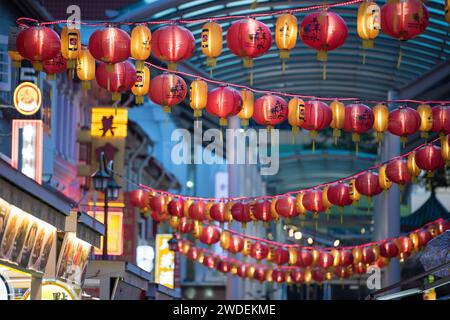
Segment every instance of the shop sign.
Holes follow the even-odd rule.
[[[6,279],[0,274],[0,301],[3,300],[10,300],[10,298],[12,295],[11,291]]]
[[[31,82],[21,82],[16,88],[14,92],[13,98],[13,102],[15,107],[17,111],[23,115],[29,116],[35,114],[39,111],[42,101],[41,91],[37,85]]]
[[[157,234],[156,237],[156,245],[155,243],[156,251],[155,278],[155,282],[174,290],[174,282],[175,260],[175,253],[170,250],[168,241],[174,236],[171,234]]]
[[[44,272],[53,243],[56,237],[56,228],[45,222],[40,220],[18,208],[12,205],[0,198],[0,259],[27,270],[33,270],[37,272]]]
[[[110,203],[110,207],[108,211],[108,223],[107,228],[108,236],[107,243],[108,255],[119,256],[123,254],[123,244],[124,240],[123,233],[123,212],[121,208],[113,208],[114,204]],[[87,213],[92,216],[101,223],[105,222],[104,221],[104,211],[97,211],[93,212],[91,211]],[[94,252],[95,255],[102,255],[103,251],[103,236],[101,236],[99,248],[95,247]]]
[[[69,232],[65,234],[65,235],[58,260],[57,269],[57,277],[65,280],[66,282],[76,284],[81,287],[86,272],[91,248],[90,244],[76,237],[75,233]]]
[[[153,247],[146,245],[141,245],[136,247],[136,258],[137,266],[144,270],[148,272],[152,272],[153,270],[154,264],[154,251]]]
[[[91,136],[96,137],[104,137],[125,138],[127,135],[128,109],[124,108],[113,108],[110,107],[106,108],[92,108]]]
[[[41,300],[79,300],[77,295],[70,286],[58,281],[52,281],[44,280],[41,287]],[[23,300],[30,300],[30,289],[23,295]]]

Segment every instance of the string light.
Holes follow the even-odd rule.
[[[302,233],[299,231],[298,231],[294,233],[294,237],[296,240],[300,240],[302,237]]]

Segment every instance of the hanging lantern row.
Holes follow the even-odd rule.
[[[367,267],[374,266],[381,268],[389,265],[391,259],[395,258],[403,262],[409,257],[423,249],[431,239],[450,229],[450,222],[440,219],[408,234],[370,244],[343,248],[320,248],[288,246],[280,243],[277,247],[264,244],[265,240],[257,241],[252,241],[228,234],[228,236],[214,237],[214,243],[220,243],[221,247],[234,255],[239,253],[244,257],[250,257],[259,262],[264,260],[279,267],[273,268],[267,265],[261,265],[240,261],[236,259],[216,255],[204,248],[196,246],[191,241],[180,239],[177,243],[177,250],[191,260],[196,261],[211,269],[215,268],[222,273],[230,273],[241,277],[265,281],[302,283],[312,279],[318,282],[332,279],[333,275],[339,278],[347,278],[353,275],[366,273]],[[205,241],[200,237],[201,242],[210,245],[210,241]],[[311,276],[310,272],[316,272],[316,277]],[[206,229],[215,228],[209,225]]]
[[[310,211],[315,218],[321,213],[330,214],[332,205],[338,207],[341,214],[344,207],[360,201],[361,196],[365,196],[369,199],[387,190],[395,183],[403,189],[405,185],[414,181],[422,170],[426,171],[428,177],[432,177],[433,171],[442,167],[450,162],[450,147],[449,136],[439,137],[441,148],[430,143],[421,145],[413,151],[405,155],[393,159],[372,170],[363,171],[340,181],[324,184],[315,188],[293,192],[287,194],[249,199],[194,199],[151,189],[141,189],[130,192],[131,204],[144,212],[150,211],[153,219],[157,221],[168,221],[182,233],[191,232],[194,227],[199,229],[202,222],[230,223],[234,221],[241,223],[244,228],[248,222],[267,224],[272,221],[277,222],[280,218],[289,219],[297,217],[304,218]]]
[[[131,57],[136,60],[137,69],[142,70],[144,61],[149,58],[151,51],[157,59],[167,62],[169,70],[175,70],[177,63],[189,59],[195,51],[195,40],[191,31],[174,23],[159,28],[152,34],[145,23],[135,25],[130,35],[112,24],[97,30],[90,36],[88,47],[90,52],[95,59],[107,64],[106,70],[108,73],[114,70],[113,65],[124,61]],[[317,59],[326,63],[328,52],[336,49],[343,45],[346,40],[348,33],[346,22],[337,14],[327,9],[306,15],[299,25],[295,16],[288,13],[279,16],[276,23],[275,42],[280,54],[284,71],[286,61],[289,57],[289,53],[295,46],[298,34],[303,42],[309,47],[317,50]],[[363,41],[363,49],[373,47],[373,41],[381,29],[387,34],[402,41],[412,39],[425,31],[429,18],[428,10],[421,0],[396,0],[388,2],[380,9],[374,1],[361,2],[357,16],[357,33]],[[81,51],[80,31],[72,27],[65,27],[60,36],[47,26],[39,25],[22,30],[19,34],[16,42],[17,52],[11,52],[10,56],[16,63],[24,58],[32,61],[35,69],[41,71],[43,62],[55,58],[59,53],[68,63],[68,68],[74,68]],[[262,56],[270,50],[272,43],[272,33],[267,25],[253,18],[247,18],[233,22],[227,32],[227,46],[233,54],[243,59],[244,68],[253,68],[253,59]],[[201,34],[201,50],[207,58],[207,66],[214,67],[222,51],[222,28],[217,22],[211,21],[203,26]],[[253,82],[253,73],[250,72],[250,86]]]

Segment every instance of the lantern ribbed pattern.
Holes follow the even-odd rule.
[[[189,98],[190,102],[190,106],[194,111],[194,117],[200,117],[201,115],[202,109],[206,108],[208,92],[208,87],[206,82],[200,79],[195,79],[197,80],[192,81],[190,87],[190,93]]]
[[[201,46],[203,54],[207,57],[206,62],[207,66],[211,67],[215,67],[217,62],[217,57],[219,57],[222,52],[223,41],[222,38],[222,28],[219,23],[213,22],[208,22],[203,26],[201,36]]]
[[[72,28],[65,25],[61,32],[61,53],[64,58],[69,61],[67,63],[68,68],[73,69],[76,67],[76,60],[80,53],[81,49],[81,45],[80,30],[76,28]]]

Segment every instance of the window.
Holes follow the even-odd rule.
[[[4,35],[0,35],[0,96],[4,103],[9,101],[8,97],[10,96],[11,86],[11,68],[10,59],[8,55],[8,37]]]

